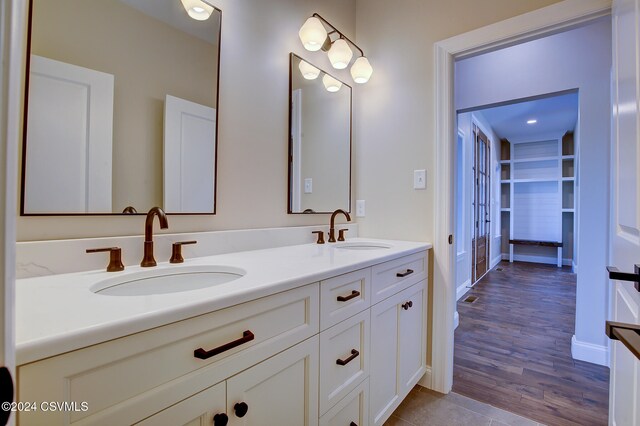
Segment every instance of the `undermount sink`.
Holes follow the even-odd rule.
[[[348,242],[336,244],[335,248],[339,249],[352,250],[372,250],[385,249],[389,249],[392,247],[386,244],[375,242],[358,241],[356,242]]]
[[[140,271],[103,280],[93,285],[90,289],[93,293],[111,296],[133,296],[154,295],[183,292],[207,288],[230,282],[240,278],[247,272],[238,268],[223,266],[204,266],[172,267]]]

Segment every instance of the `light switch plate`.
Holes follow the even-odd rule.
[[[312,193],[313,189],[312,188],[312,178],[305,178],[304,181],[304,192],[305,194],[309,194]]]
[[[365,200],[356,200],[356,217],[365,217]]]
[[[414,186],[413,184],[414,189],[426,189],[426,170],[422,169],[423,170],[414,170]]]

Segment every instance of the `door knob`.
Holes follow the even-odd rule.
[[[213,420],[213,422],[214,426],[227,426],[229,418],[228,417],[226,413],[221,413],[214,415]]]
[[[234,411],[236,416],[240,418],[244,417],[248,411],[248,406],[249,405],[244,402],[239,402],[241,403],[236,403],[234,406]]]
[[[620,271],[618,268],[611,266],[607,266],[606,268],[609,274],[609,279],[616,280],[634,282],[636,290],[640,292],[640,264],[636,264],[634,267],[634,273],[628,273]]]

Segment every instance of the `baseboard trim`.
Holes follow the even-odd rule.
[[[490,269],[492,269],[496,266],[503,260],[503,256],[500,254],[494,258],[491,262],[490,265]]]
[[[419,380],[417,384],[423,387],[428,389],[432,389],[432,368],[429,364],[428,366],[427,364],[425,373],[421,379]]]
[[[461,285],[457,287],[456,292],[456,301],[460,300],[471,288],[471,279],[469,279],[466,281]]]
[[[574,334],[571,340],[571,349],[572,357],[575,359],[609,367],[609,349],[607,346],[597,345],[591,343],[579,341]]]
[[[573,262],[572,261],[571,267],[572,265],[572,272],[576,274],[578,273],[578,267],[577,263]]]
[[[456,311],[454,314],[454,331],[459,325],[459,313]]]

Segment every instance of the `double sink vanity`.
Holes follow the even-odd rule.
[[[22,279],[17,282],[17,327],[18,401],[64,401],[88,408],[62,412],[20,411],[18,424],[135,424],[162,425],[203,424],[226,425],[381,425],[426,372],[428,243],[356,239],[330,244],[305,244],[192,258],[179,265],[161,262],[156,268],[129,267],[121,272],[90,271]]]

